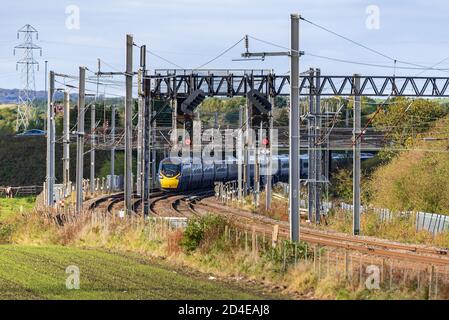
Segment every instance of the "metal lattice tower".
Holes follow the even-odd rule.
[[[28,128],[30,120],[34,115],[35,84],[35,66],[39,71],[39,64],[34,58],[34,50],[40,50],[40,55],[42,55],[42,48],[33,43],[33,35],[38,39],[38,32],[35,28],[28,24],[18,30],[17,35],[18,40],[22,34],[24,42],[14,47],[14,55],[16,54],[16,50],[23,52],[21,59],[17,61],[16,67],[17,71],[21,65],[21,79],[22,87],[19,94],[19,98],[17,112],[16,131],[25,130]]]

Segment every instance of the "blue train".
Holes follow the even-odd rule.
[[[159,169],[159,182],[162,190],[181,191],[196,189],[204,189],[213,186],[215,182],[219,182],[234,181],[238,179],[238,165],[236,159],[205,161],[199,158],[185,159],[179,157],[173,158],[165,158],[160,162]],[[280,155],[272,158],[273,164],[272,178],[274,182],[288,182],[289,164],[288,155]],[[266,172],[268,160],[261,157],[259,161],[261,172]],[[255,165],[251,164],[249,167],[250,180],[254,180]],[[265,183],[266,176],[261,176],[262,183]],[[250,162],[254,164],[254,159],[250,157]]]
[[[158,176],[161,189],[169,191],[183,191],[213,187],[215,182],[219,182],[234,181],[238,179],[238,167],[236,159],[205,161],[199,158],[188,158],[173,157],[163,159],[160,163]],[[274,183],[279,182],[288,182],[289,178],[289,159],[288,155],[272,156],[273,165],[272,180]],[[300,155],[300,172],[302,180],[307,178],[308,162],[308,155]],[[255,169],[254,162],[254,158],[250,157],[249,173],[251,182],[253,182]],[[259,160],[261,172],[267,172],[267,158],[261,157]],[[361,156],[362,160],[372,158],[374,155],[370,153],[365,153]],[[332,157],[333,161],[339,161],[343,159],[342,155],[334,154]],[[261,181],[263,185],[265,183],[266,175],[261,175]]]

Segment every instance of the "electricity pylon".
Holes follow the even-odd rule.
[[[34,50],[40,50],[40,55],[42,55],[42,48],[33,43],[33,35],[38,39],[38,32],[35,28],[28,24],[18,30],[17,35],[18,40],[22,34],[23,36],[24,42],[14,47],[14,56],[17,49],[23,52],[22,58],[17,61],[16,68],[17,71],[21,65],[21,77],[22,87],[19,94],[17,112],[16,131],[25,130],[28,128],[30,121],[34,115],[35,84],[35,69],[36,65],[39,72],[39,63],[34,58]]]

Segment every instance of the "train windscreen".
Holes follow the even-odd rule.
[[[170,163],[163,163],[162,165],[161,172],[163,175],[169,178],[171,178],[177,176],[180,172],[181,167],[180,164]]]

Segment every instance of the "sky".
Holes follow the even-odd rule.
[[[449,38],[446,32],[449,28],[449,0],[374,0],[370,1],[358,0],[146,0],[57,0],[14,0],[2,1],[2,9],[0,13],[0,88],[20,88],[22,84],[15,63],[21,57],[19,50],[13,57],[13,47],[21,42],[17,37],[17,30],[29,23],[39,31],[39,38],[35,43],[42,48],[42,57],[37,50],[34,56],[41,66],[36,73],[36,89],[44,90],[44,60],[48,61],[48,70],[77,76],[79,65],[86,66],[91,70],[97,69],[97,58],[101,58],[103,71],[123,71],[125,64],[125,38],[127,33],[133,34],[135,43],[139,45],[146,44],[148,49],[175,64],[169,63],[153,55],[148,55],[147,64],[150,69],[176,68],[173,64],[186,68],[196,68],[213,58],[247,35],[282,46],[278,47],[249,38],[250,51],[286,51],[280,47],[288,47],[290,43],[290,13],[299,13],[306,19],[377,51],[374,53],[301,20],[300,27],[300,50],[305,51],[306,55],[301,58],[300,67],[302,71],[313,67],[321,69],[323,75],[350,75],[357,73],[364,75],[389,75],[395,73],[393,59],[431,67],[449,56]],[[263,61],[235,61],[245,49],[242,41],[231,50],[205,67],[211,69],[274,69],[277,74],[286,74],[289,69],[289,60],[285,57],[268,58]],[[399,69],[410,65],[397,63],[396,75],[425,75],[446,76],[449,71]],[[314,57],[309,54],[384,66],[376,67],[345,63]],[[449,58],[436,68],[449,68]],[[134,69],[138,68],[138,50],[135,50]]]

